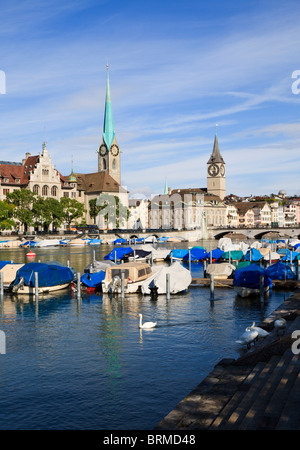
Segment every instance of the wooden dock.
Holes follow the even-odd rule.
[[[225,359],[219,362],[211,373],[156,426],[155,430],[188,430],[192,432],[196,430],[300,430],[300,358],[295,349],[300,351],[300,344],[292,334],[294,330],[299,330],[298,335],[300,339],[300,293],[295,293],[279,307],[265,320],[259,326],[271,331],[269,335],[256,343],[253,347],[237,360],[231,359]],[[274,328],[274,321],[280,317],[286,318],[287,327],[281,336]]]

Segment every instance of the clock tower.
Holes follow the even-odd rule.
[[[207,164],[207,192],[211,194],[217,195],[219,197],[223,200],[226,194],[225,181],[225,163],[220,153],[218,141],[216,133],[215,135],[213,151]]]
[[[98,172],[106,172],[121,185],[120,151],[115,135],[112,111],[110,91],[109,77],[108,66],[107,67],[107,79],[106,94],[105,107],[104,122],[102,140],[98,152]]]

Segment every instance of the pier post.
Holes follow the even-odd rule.
[[[263,303],[264,301],[264,277],[261,273],[260,278],[260,302]]]
[[[136,260],[136,251],[134,248],[133,252],[134,256],[134,263]]]
[[[298,282],[300,279],[300,273],[299,266],[300,260],[296,260],[296,278]]]
[[[212,249],[210,252],[210,264],[212,264]]]
[[[214,275],[212,274],[210,274],[210,300],[214,300]]]
[[[38,278],[38,272],[36,272],[34,273],[35,285],[35,300],[38,301],[39,293]]]
[[[166,297],[168,301],[170,298],[170,275],[168,272],[166,275]]]
[[[121,299],[124,300],[125,294],[125,274],[123,270],[121,273]]]
[[[70,262],[71,261],[67,260],[67,267],[70,267]]]
[[[0,271],[0,297],[2,302],[3,298],[4,292],[3,279],[3,273],[4,272]]]
[[[171,250],[171,256],[170,261],[171,259],[171,264],[173,264],[173,250]]]
[[[207,270],[207,262],[205,259],[203,262],[203,268],[204,278],[206,278],[207,272],[206,274]]]
[[[114,256],[114,261],[116,265],[117,262],[117,258],[116,251],[115,249]]]
[[[191,273],[191,251],[189,248],[189,270]]]
[[[77,299],[80,300],[81,296],[81,279],[80,272],[77,272]]]
[[[229,254],[229,258],[228,261],[230,265],[231,263],[231,254],[230,249],[228,253]]]

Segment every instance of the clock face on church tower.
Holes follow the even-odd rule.
[[[107,149],[105,145],[102,145],[99,150],[99,152],[101,156],[105,156],[107,152]]]
[[[220,167],[220,175],[223,177],[225,174],[225,166],[222,164]]]
[[[111,149],[111,152],[113,156],[117,156],[119,153],[119,149],[117,145],[113,145]]]
[[[208,168],[208,172],[210,176],[214,177],[218,175],[219,171],[219,167],[215,164],[210,164]]]

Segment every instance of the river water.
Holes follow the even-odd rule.
[[[162,295],[155,300],[139,295],[126,296],[122,302],[120,298],[110,298],[106,295],[84,294],[80,303],[70,290],[42,296],[37,305],[32,299],[6,295],[0,318],[0,329],[6,333],[6,354],[0,355],[0,430],[72,429],[85,430],[150,430],[192,390],[196,387],[222,358],[231,357],[236,358],[244,351],[234,342],[253,321],[258,324],[289,296],[289,292],[274,291],[262,306],[258,300],[248,300],[237,297],[232,289],[216,288],[214,302],[210,302],[209,288],[191,287],[186,294],[173,296],[168,300]],[[92,260],[94,250],[98,261],[113,249],[107,245],[96,248],[86,247],[35,249],[36,260],[44,261],[55,260],[65,263],[69,260],[71,265],[80,273]],[[27,262],[26,249],[6,250],[1,248],[1,259],[22,263]],[[157,328],[150,330],[139,330],[137,313],[143,313],[143,321],[157,321]],[[192,276],[202,276],[203,269],[201,264],[192,264]]]

